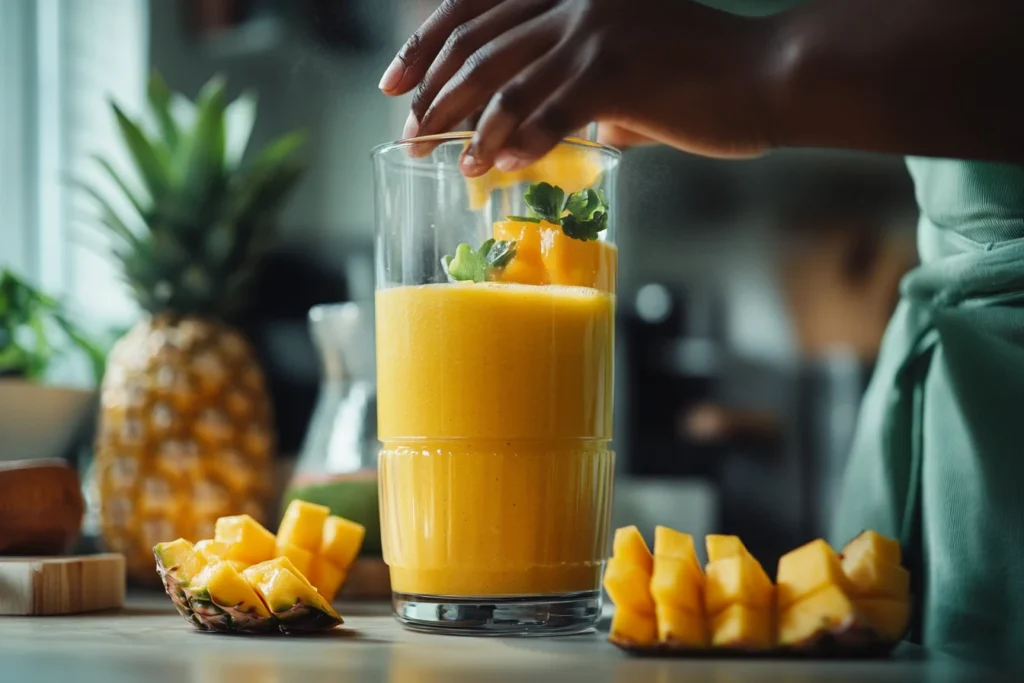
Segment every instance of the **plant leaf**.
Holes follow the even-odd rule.
[[[127,185],[123,178],[116,171],[107,159],[94,155],[94,158],[114,181],[135,209],[139,216],[144,222],[147,218],[147,213],[133,191]]]
[[[258,98],[254,92],[245,92],[237,99],[228,105],[225,111],[226,127],[225,165],[231,170],[238,168],[241,162],[250,139],[255,124]]]
[[[172,113],[171,106],[173,95],[166,82],[157,70],[153,70],[150,75],[147,91],[148,99],[151,109],[155,116],[162,133],[163,141],[168,149],[173,149],[177,146],[180,134],[178,125]]]
[[[540,182],[530,186],[524,195],[524,200],[529,208],[539,217],[554,224],[560,224],[563,207],[564,192],[560,187],[554,186],[546,182]]]
[[[122,136],[146,186],[151,197],[156,200],[164,195],[170,183],[169,169],[154,145],[149,140],[139,126],[126,115],[117,104],[112,103]]]

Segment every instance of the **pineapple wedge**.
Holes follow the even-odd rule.
[[[849,585],[837,554],[824,540],[817,539],[795,549],[786,554],[779,560],[776,579],[778,608],[781,612],[800,599],[833,584],[845,593]]]
[[[221,632],[254,633],[265,633],[275,630],[277,623],[253,587],[227,562],[221,561],[208,564],[191,582],[187,590],[192,608],[196,616],[208,629]]]
[[[322,555],[313,557],[312,566],[308,577],[310,582],[326,600],[332,601],[346,578],[347,572],[340,569]]]
[[[203,568],[207,562],[207,558],[197,552],[189,541],[179,538],[174,541],[157,544],[153,549],[158,573],[166,591],[179,614],[202,630],[207,628],[195,615],[190,604],[186,589],[190,582]]]
[[[313,553],[301,547],[291,544],[279,542],[276,549],[277,557],[287,557],[294,565],[303,576],[309,576],[314,557]]]
[[[252,566],[243,572],[243,576],[256,591],[276,618],[281,632],[292,633],[326,630],[343,623],[342,619],[332,607],[302,575],[291,570],[280,561],[286,558],[278,558],[270,561]]]
[[[313,504],[296,498],[290,502],[282,518],[276,541],[275,556],[290,558],[305,581],[307,576],[319,593],[328,603],[332,602],[348,574],[349,569],[359,553],[365,537],[365,526],[331,514],[327,506]]]

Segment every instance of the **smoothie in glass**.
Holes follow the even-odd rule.
[[[605,233],[586,221],[608,208],[603,194],[591,193],[590,213],[583,208],[586,198],[573,200],[580,221],[538,218],[510,216],[492,222],[477,255],[449,247],[441,259],[446,280],[378,285],[376,303],[380,512],[384,559],[389,566],[397,617],[411,627],[529,633],[568,632],[590,628],[600,612],[601,575],[606,558],[613,488],[612,409],[615,300],[617,249]],[[504,246],[515,247],[493,266],[479,256]],[[568,217],[567,193],[552,204]]]

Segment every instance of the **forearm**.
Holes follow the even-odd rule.
[[[1024,162],[1024,0],[821,0],[764,20],[767,55],[758,68],[766,135],[775,147],[827,147],[914,155]]]

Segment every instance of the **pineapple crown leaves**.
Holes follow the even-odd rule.
[[[230,317],[244,305],[246,289],[274,235],[274,219],[305,171],[304,165],[294,157],[306,138],[300,130],[286,133],[260,149],[248,163],[243,163],[256,118],[257,97],[249,92],[228,103],[225,81],[217,75],[205,84],[194,102],[171,90],[159,74],[154,72],[148,83],[147,102],[153,125],[132,118],[114,101],[111,105],[121,138],[141,187],[134,188],[107,157],[95,156],[98,165],[113,182],[127,209],[120,213],[112,200],[91,183],[78,182],[97,204],[100,224],[114,237],[112,253],[121,263],[122,275],[141,307],[152,313],[164,312]]]

